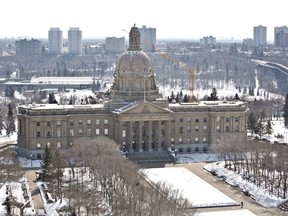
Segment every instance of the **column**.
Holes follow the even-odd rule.
[[[148,151],[152,151],[152,122],[150,121],[148,121]]]
[[[122,147],[123,143],[123,134],[122,123],[123,122],[119,121],[118,128],[118,138],[120,146]]]
[[[139,122],[139,129],[138,127],[139,131],[139,142],[138,146],[139,148],[139,152],[142,152],[143,151],[142,144],[142,123],[144,122],[140,121]]]
[[[157,136],[158,148],[159,150],[159,146],[160,148],[162,143],[161,136],[162,131],[161,128],[161,121],[158,121],[157,124]]]
[[[133,121],[129,121],[128,139],[128,143],[129,143],[127,146],[128,148],[129,153],[130,151],[133,152]]]

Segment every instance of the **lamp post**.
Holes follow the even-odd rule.
[[[32,166],[33,166],[32,161],[33,155],[30,155],[31,165]]]

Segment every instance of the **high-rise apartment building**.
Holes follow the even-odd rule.
[[[156,28],[147,28],[146,25],[143,25],[141,29],[140,27],[139,30],[141,38],[141,43],[140,45],[143,51],[147,52],[151,52],[155,51],[156,47]]]
[[[123,53],[125,50],[125,37],[115,38],[117,37],[106,37],[105,44],[105,52],[108,53]]]
[[[48,35],[48,43],[49,53],[51,54],[60,55],[62,54],[63,44],[63,34],[59,27],[55,28],[50,28]]]
[[[283,48],[288,47],[288,28],[287,26],[284,26],[280,27],[275,27],[274,30],[274,42],[276,47],[281,47]]]
[[[255,27],[254,28],[254,36],[253,38],[255,47],[256,46],[262,46],[266,45],[267,41],[267,27],[260,25]]]
[[[82,31],[77,27],[75,28],[70,28],[68,31],[68,52],[69,54],[80,55],[82,54]]]
[[[42,41],[34,39],[29,40],[25,39],[17,41],[16,41],[15,45],[16,49],[16,55],[38,55],[42,53],[43,44]]]
[[[211,47],[215,45],[216,45],[216,38],[211,36],[207,36],[200,39],[200,44],[205,47]]]

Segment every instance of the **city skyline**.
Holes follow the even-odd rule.
[[[264,2],[259,0],[251,1],[246,0],[240,1],[219,0],[215,1],[209,0],[199,0],[191,1],[187,0],[175,1],[170,0],[164,2],[147,0],[142,4],[135,4],[135,1],[129,0],[117,1],[113,0],[103,1],[82,0],[84,1],[73,0],[69,1],[44,0],[40,3],[35,0],[10,0],[2,2],[1,6],[6,9],[1,11],[0,17],[2,21],[0,38],[8,37],[17,37],[48,38],[48,32],[51,27],[59,27],[63,32],[63,37],[68,38],[68,31],[70,27],[79,27],[83,32],[83,38],[91,38],[120,37],[125,36],[127,39],[129,31],[134,22],[138,28],[143,26],[157,28],[157,39],[199,39],[203,37],[211,35],[217,39],[236,39],[253,38],[253,27],[262,25],[267,27],[267,41],[274,41],[274,27],[288,25],[285,21],[285,7],[278,7],[285,4],[284,0],[268,0]]]

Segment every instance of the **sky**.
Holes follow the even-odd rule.
[[[135,23],[138,28],[143,25],[157,29],[157,39],[197,39],[211,35],[219,39],[233,39],[253,38],[253,26],[263,25],[267,27],[267,40],[274,41],[274,27],[279,26],[288,25],[287,12],[287,0],[176,0],[106,0],[1,0],[0,25],[0,38],[11,37],[28,37],[40,39],[48,38],[48,32],[51,27],[59,27],[63,32],[63,37],[67,39],[68,29],[71,27],[79,27],[82,31],[83,38],[91,38],[120,37],[124,36],[127,38],[129,30]]]

